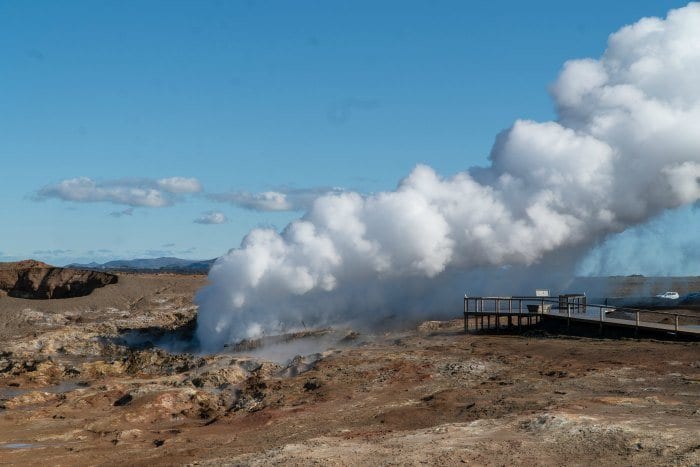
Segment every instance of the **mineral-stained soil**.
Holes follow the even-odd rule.
[[[54,267],[44,263],[32,260],[7,263],[0,263],[0,295],[8,295],[13,297],[35,299],[54,299],[76,297],[88,295],[95,289],[118,282],[117,276],[109,273],[87,270]]]
[[[207,282],[204,276],[120,274],[118,283],[78,298],[42,301],[0,297],[0,464],[34,465],[169,465],[173,464],[296,465],[403,465],[408,464],[547,465],[697,465],[700,461],[700,343],[665,339],[621,339],[552,335],[535,328],[523,334],[462,334],[461,321],[427,321],[411,329],[369,335],[348,330],[310,330],[256,346],[251,342],[247,355],[229,348],[216,355],[198,355],[189,347],[197,308],[191,303],[195,290]],[[308,342],[324,343],[326,350],[308,351]],[[275,361],[265,361],[271,347],[277,349]]]

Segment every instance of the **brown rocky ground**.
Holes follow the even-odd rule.
[[[118,277],[110,273],[77,269],[56,267],[34,260],[27,260],[16,262],[0,262],[0,296],[7,295],[14,297],[36,299],[51,299],[77,297],[88,295],[95,289],[117,282]]]
[[[698,465],[700,461],[700,342],[555,336],[534,328],[524,335],[462,335],[460,321],[426,322],[416,329],[371,336],[338,330],[310,332],[281,343],[266,343],[290,357],[272,362],[234,352],[205,356],[174,351],[190,334],[196,310],[191,301],[194,291],[206,282],[203,276],[120,274],[118,283],[96,290],[87,297],[42,301],[0,297],[0,447],[0,464],[101,465],[229,464],[240,465],[282,464],[393,465],[415,464],[538,465]],[[293,356],[305,343],[329,345],[331,349],[311,355]],[[148,342],[158,342],[173,352],[152,347]]]

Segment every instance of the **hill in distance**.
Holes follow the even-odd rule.
[[[93,262],[85,264],[81,264],[73,263],[64,267],[68,268],[82,269],[105,270],[128,271],[146,271],[169,272],[190,274],[199,273],[207,273],[216,259],[200,260],[183,259],[174,257],[162,257],[158,258],[140,258],[128,260],[116,260],[103,263],[99,263]]]

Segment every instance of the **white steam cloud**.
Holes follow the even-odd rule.
[[[395,314],[398,321],[443,292],[458,297],[470,286],[462,281],[471,271],[485,269],[507,273],[557,258],[578,259],[593,245],[611,234],[645,222],[664,211],[699,200],[700,193],[700,3],[669,12],[666,19],[646,18],[611,35],[607,50],[600,59],[569,60],[551,89],[559,114],[558,121],[540,123],[521,119],[498,137],[490,155],[492,166],[442,178],[428,166],[419,165],[392,191],[365,196],[350,192],[319,196],[302,218],[291,223],[280,233],[269,229],[253,229],[238,247],[219,259],[210,272],[210,285],[199,293],[198,338],[205,349],[217,349],[225,343],[300,327],[302,323],[320,325],[381,318]]]
[[[668,211],[649,222],[625,231],[608,239],[585,255],[578,267],[579,275],[590,276],[627,275],[643,273],[649,276],[697,276],[700,263],[699,234],[700,230],[700,208],[686,207],[673,211]]]

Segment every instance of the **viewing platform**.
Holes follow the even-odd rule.
[[[636,335],[640,330],[661,332],[693,338],[700,338],[700,316],[679,312],[651,310],[626,307],[614,307],[606,305],[588,303],[585,294],[568,294],[551,297],[539,291],[536,296],[464,296],[464,332],[469,333],[470,318],[473,318],[472,325],[475,330],[491,330],[498,332],[502,329],[522,329],[546,320],[555,320],[566,323],[567,330],[574,324],[581,323],[598,325],[601,333],[605,326],[627,328],[633,329]]]

